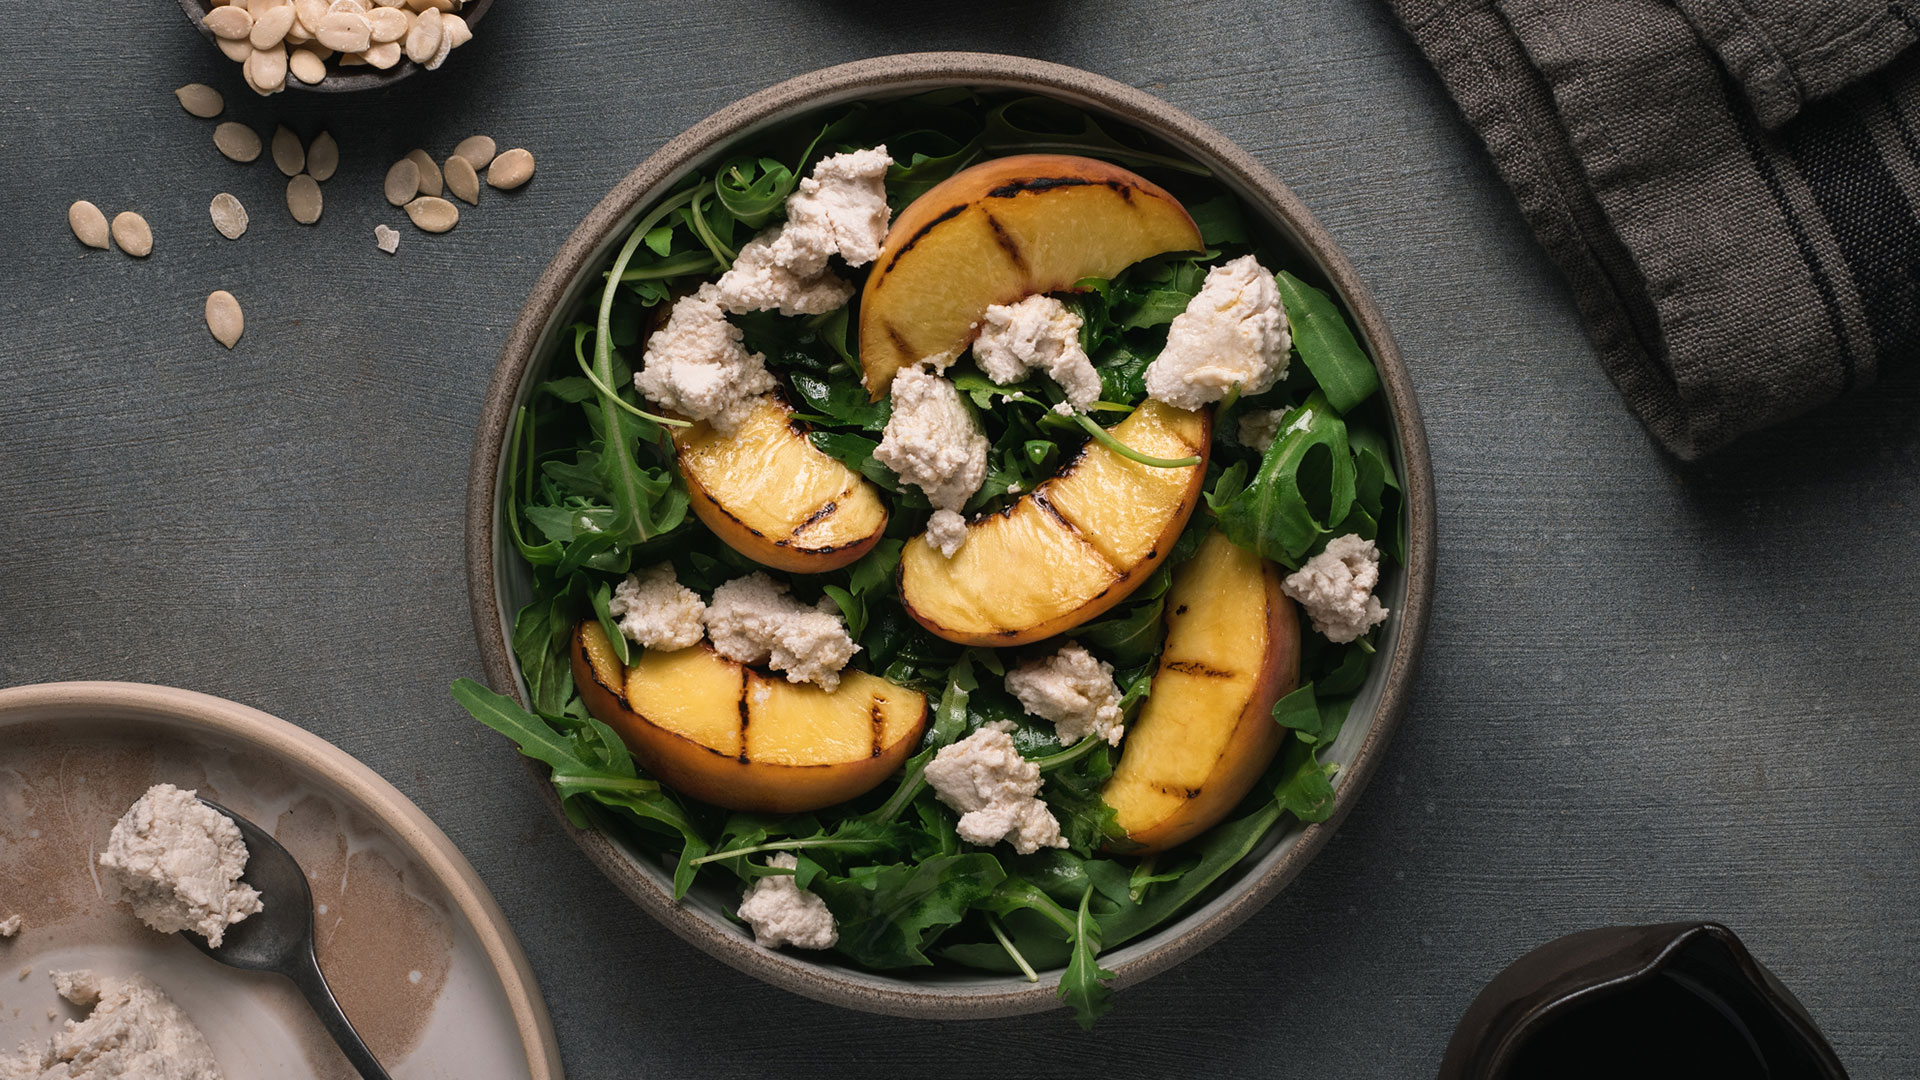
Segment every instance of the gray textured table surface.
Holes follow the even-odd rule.
[[[445,828],[494,890],[534,961],[574,1076],[1158,1075],[1368,1077],[1429,1075],[1456,1018],[1485,979],[1531,945],[1587,925],[1705,916],[1729,922],[1803,999],[1858,1077],[1920,1075],[1920,732],[1914,708],[1920,672],[1920,372],[1682,470],[1653,450],[1598,370],[1567,297],[1461,122],[1381,6],[1353,1],[899,4],[814,1],[502,3],[446,70],[379,98],[253,97],[167,0],[42,8],[0,55],[0,537],[0,684],[108,677],[184,685],[259,706],[326,736],[392,780]],[[483,386],[520,299],[571,224],[624,172],[675,132],[745,92],[830,62],[927,47],[1019,52],[1080,65],[1148,89],[1224,129],[1297,190],[1350,252],[1397,330],[1421,395],[1439,481],[1442,542],[1437,612],[1416,701],[1370,790],[1332,844],[1291,890],[1219,947],[1131,992],[1091,1038],[1060,1014],[978,1024],[927,1024],[841,1012],[762,986],[704,957],[640,914],[595,872],[551,820],[513,752],[464,718],[445,686],[479,670],[461,575],[462,484]],[[442,154],[474,130],[535,151],[541,171],[522,193],[489,193],[449,236],[419,235],[378,198],[384,166],[416,144]],[[290,221],[273,166],[229,164],[169,93],[191,79],[225,88],[231,118],[333,131],[344,153],[318,228]],[[65,229],[63,207],[77,197],[146,213],[158,240],[149,260],[81,250]],[[200,303],[217,286],[241,296],[250,327],[231,354],[207,337]],[[249,205],[253,228],[231,244],[208,227],[206,201],[224,189]],[[377,221],[403,227],[396,259],[373,249]]]

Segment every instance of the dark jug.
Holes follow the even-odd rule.
[[[1594,929],[1569,935],[1532,950],[1494,978],[1479,994],[1458,1025],[1439,1067],[1439,1080],[1532,1080],[1536,1077],[1634,1076],[1695,1076],[1745,1080],[1844,1080],[1847,1072],[1802,1005],[1723,925],[1697,922]]]

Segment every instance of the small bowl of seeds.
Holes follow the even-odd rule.
[[[245,83],[263,97],[289,88],[342,93],[386,86],[422,70],[438,70],[454,49],[468,42],[493,0],[178,0],[188,19],[230,59],[240,64]]]

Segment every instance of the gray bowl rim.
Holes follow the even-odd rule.
[[[328,73],[319,84],[307,84],[290,75],[285,88],[317,93],[343,93],[374,89],[391,85],[426,68],[404,57],[393,66],[385,70],[369,67],[365,70],[348,73],[336,65],[329,64]],[[212,44],[216,35],[204,25],[204,16],[213,7],[208,0],[178,0],[183,12],[194,27]],[[492,5],[493,0],[471,0],[456,16],[465,20],[471,28],[476,26]]]
[[[685,130],[631,171],[585,216],[542,273],[507,338],[483,405],[469,478],[466,536],[470,600],[485,673],[492,687],[525,700],[500,600],[498,508],[505,440],[531,370],[542,360],[539,344],[576,276],[595,269],[617,230],[719,147],[789,117],[826,105],[952,86],[1042,94],[1118,118],[1207,164],[1301,250],[1340,295],[1379,368],[1401,462],[1409,541],[1403,596],[1388,627],[1386,662],[1368,681],[1381,689],[1365,734],[1336,781],[1335,806],[1326,821],[1300,828],[1292,845],[1268,851],[1244,877],[1177,921],[1100,957],[1117,990],[1140,982],[1204,950],[1279,894],[1331,838],[1374,773],[1408,701],[1429,618],[1435,568],[1436,512],[1431,464],[1411,378],[1381,312],[1351,263],[1300,200],[1270,172],[1220,132],[1142,90],[1081,69],[1018,56],[964,52],[929,52],[883,56],[816,70],[746,96]],[[915,981],[814,962],[788,952],[760,948],[735,925],[672,900],[666,873],[634,860],[608,835],[567,825],[542,764],[527,762],[551,808],[592,862],[638,905],[680,937],[739,971],[803,996],[861,1011],[930,1019],[978,1019],[1026,1014],[1059,1007],[1057,970],[1029,984],[1018,976],[983,980],[989,988]]]

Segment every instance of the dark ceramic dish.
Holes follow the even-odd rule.
[[[512,617],[527,597],[526,570],[500,525],[503,455],[515,410],[540,378],[562,328],[588,289],[599,289],[601,267],[642,211],[689,172],[726,157],[741,140],[801,114],[862,99],[886,99],[945,87],[1044,95],[1087,110],[1206,165],[1246,203],[1295,271],[1317,279],[1339,294],[1378,365],[1406,498],[1409,562],[1383,579],[1380,594],[1393,613],[1385,628],[1374,667],[1329,758],[1342,764],[1332,816],[1322,824],[1281,826],[1176,920],[1099,958],[1120,987],[1140,982],[1212,944],[1278,894],[1321,849],[1364,789],[1405,706],[1428,618],[1433,580],[1435,529],[1431,467],[1412,386],[1383,318],[1348,261],[1296,197],[1258,163],[1218,132],[1146,93],[1085,71],[1016,57],[965,53],[892,55],[817,71],[748,96],[692,127],[635,169],[583,220],[540,277],[506,342],[481,417],[470,477],[466,540],[471,603],[487,676],[497,689],[525,697],[510,643]],[[869,972],[834,960],[760,948],[724,915],[739,898],[697,886],[681,904],[671,901],[670,869],[609,834],[590,830],[572,833],[591,858],[638,904],[684,938],[742,971],[810,997],[868,1011],[948,1019],[1011,1015],[1056,1007],[1059,972],[1042,973],[1040,980],[937,968],[899,974]],[[537,782],[559,810],[543,768],[535,767]]]
[[[384,70],[371,67],[343,69],[329,60],[327,75],[317,84],[307,84],[289,74],[286,85],[288,89],[331,93],[364,90],[389,86],[425,68],[403,57],[396,65]],[[180,6],[188,19],[211,44],[215,35],[204,24],[204,17],[214,5],[213,0],[179,0]],[[469,0],[457,17],[463,18],[470,27],[476,27],[494,0]]]
[[[1765,1075],[1782,1080],[1846,1080],[1846,1071],[1804,1007],[1746,948],[1733,932],[1720,924],[1695,922],[1603,928],[1566,935],[1529,952],[1495,977],[1472,1003],[1453,1035],[1439,1071],[1439,1080],[1499,1080],[1523,1074],[1588,1075],[1577,1063],[1543,1061],[1542,1041],[1579,1010],[1613,1004],[1612,1016],[1644,1016],[1644,1010],[1619,1007],[1641,993],[1656,1003],[1662,982],[1678,985],[1711,1007],[1713,1026],[1738,1032],[1742,1055],[1760,1062],[1759,1068],[1737,1073],[1729,1063],[1699,1076]],[[1655,1016],[1644,1027],[1631,1023],[1610,1024],[1609,1039],[1675,1039]]]

